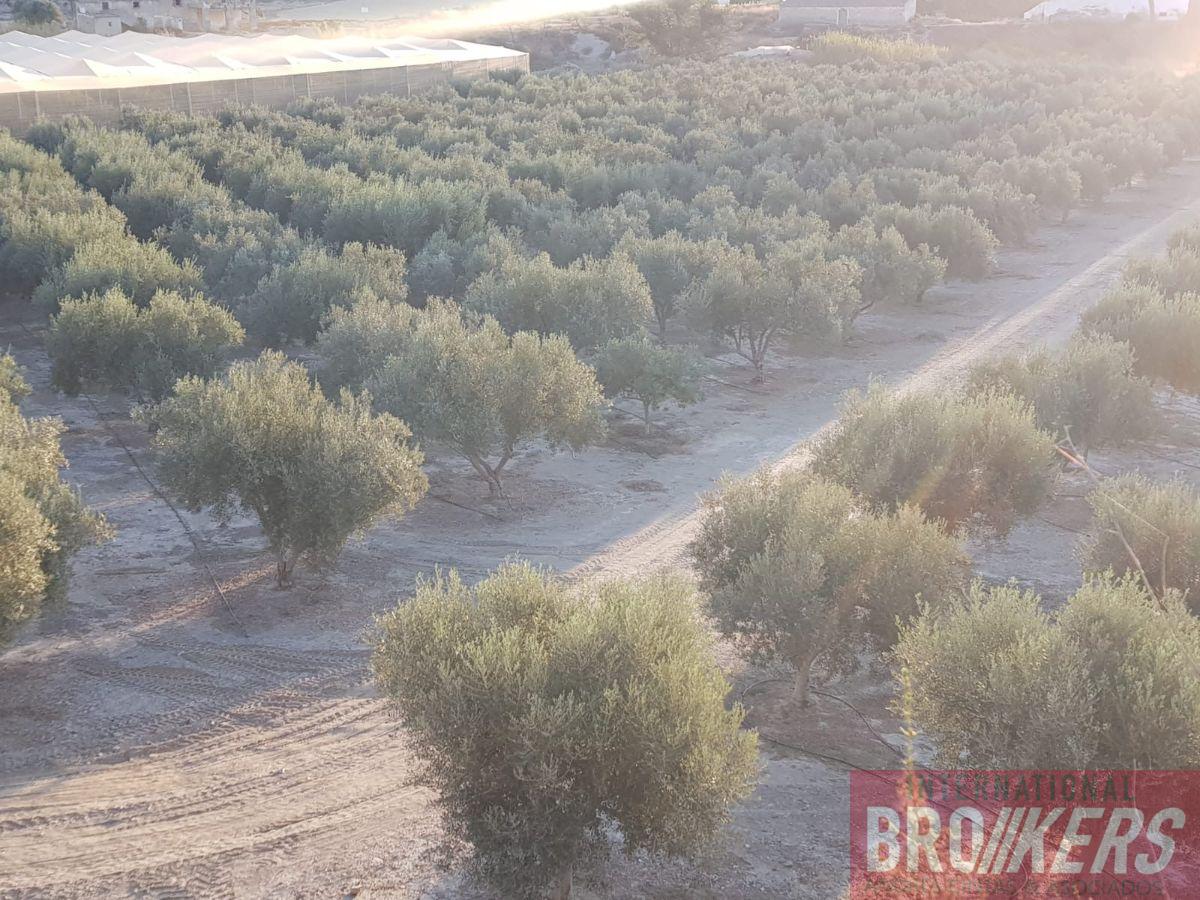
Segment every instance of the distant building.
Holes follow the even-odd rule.
[[[89,20],[94,21],[98,19],[109,20],[115,17],[123,25],[141,29],[166,28],[199,30],[199,4],[191,0],[85,0],[77,5],[80,31],[103,34],[114,33],[87,27]]]
[[[124,23],[120,15],[111,12],[99,11],[91,14],[80,11],[77,16],[77,24],[80,32],[105,36],[112,36],[122,33]]]
[[[786,26],[823,25],[846,26],[877,26],[882,27],[904,25],[916,15],[916,0],[781,0],[778,24]]]
[[[1187,15],[1189,8],[1189,0],[1045,0],[1023,14],[1026,21],[1069,21],[1073,20],[1118,21],[1134,16],[1147,19],[1152,17],[1157,20],[1177,20]]]
[[[91,19],[117,17],[124,26],[142,29],[167,29],[189,32],[206,32],[226,30],[255,29],[257,22],[256,8],[249,0],[136,0],[85,0],[78,4],[80,30],[104,34],[119,33],[89,28]]]

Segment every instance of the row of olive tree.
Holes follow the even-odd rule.
[[[507,335],[494,319],[463,312],[453,303],[436,301],[423,311],[366,296],[349,308],[334,310],[318,346],[325,360],[321,373],[331,401],[303,367],[270,350],[253,361],[235,363],[222,377],[214,375],[219,361],[240,334],[231,317],[196,300],[161,294],[142,312],[116,290],[102,297],[68,302],[53,323],[49,339],[56,383],[71,391],[83,380],[119,385],[135,374],[132,386],[160,402],[139,409],[136,416],[153,427],[160,475],[167,489],[192,510],[210,509],[222,520],[239,511],[256,516],[276,557],[278,585],[285,588],[302,557],[317,566],[331,564],[352,535],[411,508],[427,490],[420,453],[410,445],[410,424],[420,438],[453,450],[470,462],[495,495],[502,494],[502,474],[522,446],[535,438],[579,449],[602,436],[604,399],[592,368],[579,361],[564,338],[525,332]]]
[[[994,78],[1029,79],[1026,72],[958,64],[930,71],[917,89],[897,96],[898,77],[889,70],[816,70],[781,84],[770,66],[703,73],[701,89],[681,95],[679,84],[693,73],[659,69],[636,86],[607,80],[564,87],[527,78],[518,85],[483,84],[394,106],[385,98],[352,110],[309,101],[296,104],[306,122],[260,111],[228,117],[233,124],[297,147],[305,159],[323,166],[344,165],[361,176],[381,170],[407,177],[485,180],[506,212],[516,211],[525,234],[541,230],[514,207],[528,209],[529,197],[497,183],[497,157],[504,156],[503,173],[513,182],[534,180],[588,209],[613,206],[626,194],[661,197],[686,202],[716,179],[736,190],[739,203],[817,212],[839,225],[862,217],[872,202],[928,203],[935,212],[948,205],[969,209],[1003,240],[1021,241],[1035,225],[1039,209],[1061,217],[1082,197],[1098,199],[1108,188],[1177,160],[1197,135],[1183,117],[1195,97],[1158,94],[1148,105],[1124,106],[1119,81],[1084,96],[1064,98],[1053,78],[1021,84],[1023,102],[1046,105],[1043,117],[1031,125],[1020,104],[996,108]],[[703,115],[715,99],[703,90],[725,79],[742,81],[739,106],[719,125]],[[840,111],[849,106],[857,115],[837,124],[822,119],[819,98]],[[788,146],[789,131],[804,122],[821,131],[814,155],[808,132]],[[624,101],[630,89],[651,92],[657,101],[631,107]],[[780,114],[779,95],[799,94],[790,106],[811,114]],[[628,161],[630,142],[647,145],[654,151]],[[754,152],[753,173],[745,177],[747,149]],[[982,107],[992,115],[982,126],[976,113]],[[868,145],[860,139],[863,132],[879,136]],[[870,171],[871,181],[848,179]],[[779,164],[794,161],[799,173]],[[764,125],[780,133],[764,137]]]
[[[325,313],[366,290],[396,303],[406,298],[404,253],[394,248],[348,242],[336,250],[300,235],[267,212],[253,209],[204,178],[202,168],[185,154],[151,142],[131,131],[105,131],[75,123],[35,132],[33,139],[54,148],[69,170],[84,185],[96,189],[127,215],[136,234],[162,235],[167,249],[195,278],[192,288],[202,286],[211,298],[235,312],[257,342],[273,346],[290,340],[313,341]],[[118,266],[120,277],[109,272],[119,261],[104,253],[85,258],[38,290],[49,303],[118,285],[142,304],[158,289],[181,289],[148,277],[128,262]]]
[[[179,378],[189,375],[208,377],[223,369],[231,351],[243,341],[243,330],[229,313],[207,302],[200,294],[185,297],[177,293],[158,291],[142,309],[116,286],[102,295],[88,295],[82,300],[66,300],[52,320],[45,344],[53,365],[53,384],[71,396],[93,385],[132,390],[141,399],[160,400],[169,394]]]
[[[787,661],[796,671],[795,697],[806,703],[814,664],[831,671],[846,664],[861,637],[894,651],[903,696],[896,707],[933,737],[944,765],[980,768],[1181,768],[1200,762],[1200,679],[1195,670],[1200,628],[1182,602],[1200,574],[1200,500],[1193,489],[1129,478],[1097,491],[1092,502],[1108,525],[1090,547],[1085,568],[1098,572],[1055,614],[1044,613],[1039,597],[1010,587],[966,586],[969,567],[958,526],[978,523],[1002,530],[1041,501],[1048,487],[1054,433],[1091,445],[1141,436],[1150,425],[1148,383],[1135,376],[1129,346],[1083,335],[1059,355],[1043,352],[980,366],[963,394],[903,395],[877,388],[848,400],[838,425],[815,449],[812,472],[792,470],[729,481],[709,496],[691,552],[718,629],[756,658]],[[387,617],[375,657],[376,677],[418,735],[426,783],[437,788],[453,841],[471,848],[472,874],[513,895],[567,895],[582,849],[619,836],[628,848],[680,853],[707,835],[744,788],[750,749],[734,743],[740,708],[719,718],[727,685],[692,676],[639,693],[646,675],[631,662],[651,647],[674,662],[679,641],[694,642],[696,627],[687,592],[660,582],[615,585],[563,604],[561,586],[528,568],[506,568],[472,591],[453,576],[422,585],[416,598]],[[677,775],[680,745],[707,761],[705,787]],[[1173,552],[1145,569],[1136,566],[1139,548],[1165,540]],[[622,637],[598,639],[591,622],[620,622]],[[686,830],[672,823],[682,804],[701,804]],[[558,623],[575,614],[590,624],[564,632]],[[655,843],[656,827],[669,828],[675,844]],[[675,735],[666,754],[658,740],[664,728]],[[650,828],[640,824],[650,805],[658,811]],[[666,608],[672,613],[670,634],[659,630]],[[590,711],[601,692],[610,713]],[[712,665],[689,656],[697,672]]]
[[[896,707],[935,740],[941,763],[974,768],[1191,768],[1200,762],[1200,677],[1193,662],[1200,649],[1200,624],[1194,616],[1200,591],[1200,493],[1182,478],[1160,483],[1138,474],[1099,479],[1089,498],[1095,516],[1092,530],[1079,547],[1086,583],[1056,612],[1048,613],[1039,597],[1012,587],[973,586],[965,595],[945,598],[902,627],[895,653],[903,695]],[[999,391],[1029,403],[1038,424],[1053,434],[1076,463],[1092,447],[1146,437],[1158,421],[1152,398],[1153,381],[1164,381],[1174,389],[1195,392],[1196,291],[1200,290],[1197,231],[1194,225],[1172,236],[1167,258],[1138,260],[1128,267],[1124,281],[1084,315],[1079,333],[1061,353],[1042,351],[983,364],[973,371],[969,388],[987,395]]]
[[[778,163],[773,153],[799,166],[761,127],[782,125],[777,103],[765,102],[780,86],[757,76],[735,119],[743,131],[714,134],[697,101],[679,91],[673,72],[643,78],[662,100],[657,110],[635,105],[633,114],[613,114],[614,83],[571,85],[527,79],[519,85],[492,83],[400,103],[382,97],[349,109],[325,103],[298,103],[296,115],[253,110],[226,113],[219,121],[185,120],[157,114],[130,115],[125,126],[198,161],[205,178],[225,185],[231,194],[338,244],[346,235],[328,231],[333,212],[349,203],[360,239],[406,248],[418,300],[437,294],[463,298],[482,272],[500,267],[493,254],[505,243],[496,228],[513,228],[523,246],[514,248],[518,259],[545,250],[558,268],[596,254],[679,236],[639,267],[650,288],[661,330],[683,291],[694,297],[709,274],[696,246],[717,239],[732,249],[750,243],[763,269],[774,270],[778,246],[813,236],[813,227],[835,228],[825,249],[831,260],[850,257],[862,268],[859,305],[846,303],[821,326],[840,326],[881,297],[918,297],[947,265],[952,275],[986,274],[997,234],[1007,240],[1023,240],[1040,209],[1064,213],[1080,193],[1098,197],[1088,166],[1100,166],[1100,180],[1117,184],[1176,159],[1194,137],[1180,116],[1187,97],[1156,95],[1136,115],[1151,113],[1145,137],[1161,157],[1111,139],[1115,95],[1064,99],[1038,86],[1032,93],[1055,110],[1035,125],[1005,109],[980,129],[963,126],[998,74],[985,66],[953,66],[955,78],[939,70],[907,102],[921,104],[879,127],[880,142],[867,153],[856,135],[860,120],[829,122],[819,144],[833,164],[824,178],[811,151],[804,158],[805,175]],[[876,114],[867,93],[887,76],[855,69],[837,91],[862,118]],[[720,328],[754,358],[764,329],[745,321]],[[367,195],[399,188],[375,177],[382,173],[428,192],[420,202],[392,196],[380,206]],[[483,218],[447,199],[462,185],[473,185],[484,204]],[[751,167],[729,155],[735,150],[768,156]],[[402,237],[383,211],[419,228]],[[646,148],[646,154],[620,160],[631,145]],[[1064,145],[1068,121],[1078,147]],[[497,284],[482,284],[478,292],[495,293]],[[545,319],[527,305],[520,314]]]
[[[776,335],[827,337],[844,334],[855,317],[887,294],[907,300],[917,299],[943,269],[924,249],[910,252],[893,230],[877,233],[867,224],[829,238],[820,235],[779,247],[764,261],[721,242],[688,242],[680,238],[630,244],[605,262],[556,267],[545,256],[530,259],[508,252],[468,287],[466,305],[495,314],[508,329],[567,334],[578,349],[588,350],[608,340],[640,331],[653,310],[664,329],[681,293],[697,327],[727,339],[752,362],[760,378],[769,341]],[[300,251],[294,262],[274,265],[235,308],[258,340],[271,344],[294,338],[312,341],[325,313],[368,290],[395,303],[405,300],[404,258],[393,249],[349,243],[336,255],[316,245]],[[177,176],[179,191],[141,227],[145,230],[170,226],[174,235],[194,227],[198,209],[204,209],[209,227],[218,218],[212,208],[225,209],[226,232],[241,214],[218,189],[198,181],[198,172],[176,154],[124,132],[111,148],[103,132],[79,126],[58,129],[52,142],[83,183],[99,187],[126,210],[148,216],[146,196],[160,197],[164,186],[135,174],[158,163]],[[37,294],[53,308],[64,300],[119,287],[141,305],[158,289],[195,290],[202,283],[223,291],[221,280],[212,278],[211,256],[201,273],[185,258],[180,269],[156,246],[129,240],[118,249],[100,242],[81,249],[38,288]],[[665,286],[662,269],[682,266],[690,276]],[[659,289],[655,299],[636,261],[639,257]],[[296,241],[286,238],[278,243],[292,252]],[[867,298],[858,288],[866,280]],[[171,278],[176,270],[188,278]],[[188,203],[188,190],[198,191]]]
[[[770,300],[756,308],[738,309],[742,296],[703,290],[718,262],[739,256],[725,239],[689,240],[674,232],[655,239],[626,226],[597,241],[595,234],[581,234],[581,253],[567,255],[565,266],[546,254],[530,258],[492,229],[456,239],[440,228],[410,264],[418,301],[438,293],[462,296],[466,305],[495,315],[508,329],[567,334],[576,348],[585,351],[608,340],[641,330],[652,309],[662,335],[685,297],[692,297],[698,314],[688,318],[702,330],[732,341],[735,350],[747,356],[760,374],[767,345],[774,334],[843,335],[856,316],[886,297],[907,303],[918,299],[946,271],[943,263],[922,244],[911,250],[890,226],[879,231],[866,222],[830,237],[818,220],[803,227],[816,232],[807,244],[770,249],[760,262],[752,257],[748,295]],[[268,197],[253,190],[271,153],[237,154],[248,175],[236,183],[227,165],[213,165],[214,175],[224,183],[248,184],[245,194],[249,202],[266,203]],[[214,155],[233,153],[227,146],[200,143],[207,133],[192,130],[179,139],[203,161]],[[605,260],[579,259],[584,253],[595,254],[597,248],[616,251]],[[286,320],[275,303],[261,310],[274,321]],[[307,316],[308,328],[291,332],[310,340],[316,315]],[[233,131],[233,140],[254,141],[246,132]],[[322,169],[314,168],[317,183],[324,177]],[[292,214],[273,207],[283,219]],[[562,228],[556,226],[551,233],[561,238]],[[310,307],[315,314],[330,306]],[[388,240],[381,232],[373,239]]]
[[[81,189],[54,158],[5,134],[0,134],[0,266],[7,290],[30,292],[53,312],[60,299],[118,287],[143,306],[157,290],[192,292],[201,285],[200,274],[190,262],[177,263],[165,249],[152,242],[140,242],[128,232],[125,217],[95,192]]]
[[[907,682],[905,704],[915,723],[935,739],[939,759],[950,766],[983,769],[1063,768],[1182,769],[1200,765],[1200,679],[1194,663],[1200,648],[1200,624],[1187,610],[1176,592],[1157,598],[1135,577],[1094,576],[1054,614],[1046,613],[1038,596],[1010,587],[973,586],[964,598],[953,598],[902,629],[895,656]]]
[[[850,663],[864,637],[886,650],[895,642],[897,625],[913,619],[923,602],[935,605],[964,587],[969,569],[962,545],[964,527],[982,526],[1003,532],[1017,516],[1030,513],[1048,494],[1053,460],[1051,439],[1035,425],[1032,410],[1015,398],[994,394],[900,394],[876,385],[866,394],[850,394],[832,431],[818,442],[807,470],[757,475],[727,483],[706,498],[700,533],[691,546],[693,560],[720,631],[761,659],[786,661],[796,671],[796,701],[806,704],[813,665],[833,672]]]
[[[107,540],[112,532],[102,516],[85,507],[77,491],[61,480],[61,469],[67,465],[58,441],[64,428],[58,419],[23,417],[17,404],[30,390],[11,356],[0,356],[0,643],[8,637],[12,629],[34,617],[48,597],[61,596],[65,589],[70,557],[82,547]]]
[[[327,106],[307,109],[308,119],[259,112],[229,115],[220,134],[212,133],[211,128],[165,124],[160,121],[134,121],[131,127],[141,127],[158,138],[204,143],[192,149],[206,160],[221,156],[221,164],[205,163],[205,170],[248,192],[265,160],[278,155],[277,141],[298,146],[305,163],[293,160],[296,166],[307,167],[313,185],[322,179],[349,176],[347,172],[337,175],[336,164],[344,164],[360,179],[381,167],[391,172],[404,167],[415,172],[415,181],[483,181],[488,191],[496,191],[488,202],[487,215],[496,223],[515,223],[537,251],[540,232],[556,239],[575,228],[553,214],[554,227],[544,227],[545,215],[529,216],[530,193],[522,181],[521,190],[507,195],[522,211],[514,221],[504,209],[514,209],[501,196],[519,181],[533,175],[553,191],[568,191],[569,174],[587,180],[587,158],[581,154],[553,156],[554,166],[531,166],[527,163],[510,162],[503,174],[510,187],[500,183],[493,161],[463,163],[462,157],[433,156],[439,151],[431,146],[397,148],[389,137],[366,129],[348,138],[335,130],[359,120],[358,110],[332,109]],[[905,170],[876,168],[873,182],[856,185],[838,175],[820,193],[820,214],[839,226],[862,220],[879,203],[880,228],[896,223],[914,247],[931,245],[951,258],[952,271],[967,275],[985,271],[991,253],[986,228],[980,233],[972,233],[972,216],[982,215],[999,235],[1010,233],[1002,224],[1028,216],[1015,209],[1004,213],[990,200],[986,203],[967,192],[965,200],[957,196],[951,205],[943,200],[966,188],[943,181],[949,177],[925,172],[915,189],[899,178]],[[1020,192],[1028,189],[1042,197],[1038,203],[1056,208],[1055,192],[1043,186],[1062,165],[1015,155],[1000,162],[954,162],[960,179],[986,172],[992,178],[990,165],[1021,198],[1035,195]],[[738,195],[730,191],[726,202],[702,203],[699,195],[690,203],[710,229],[732,241],[757,240],[753,232],[746,232],[745,212],[737,210]],[[621,209],[633,210],[644,217],[654,212],[652,229],[658,229],[674,215],[660,202],[650,203],[650,192],[627,190],[619,194]],[[464,247],[479,239],[476,233],[461,234],[459,241],[441,229],[431,235],[439,241],[436,254],[412,262],[423,272],[437,267],[436,259],[454,265],[454,256],[465,258],[462,253],[449,252],[445,242]],[[622,223],[603,224],[608,236],[589,231],[589,240],[581,241],[582,252],[595,253],[598,247],[612,246],[614,228],[636,227],[637,216]],[[778,203],[778,198],[788,193],[784,185],[772,183],[772,191],[762,187],[760,202],[765,206]],[[1024,139],[1021,143],[1034,146],[1055,140],[1051,132]],[[277,196],[298,197],[305,176],[298,176],[293,187]],[[486,133],[473,132],[472,142],[478,149],[492,139]],[[640,193],[641,212],[625,203],[631,193]],[[545,209],[546,197],[534,197],[535,205]],[[234,152],[227,145],[240,143],[251,145]],[[581,203],[582,192],[576,191],[567,199]],[[570,261],[576,254],[556,259],[559,265]],[[788,236],[788,229],[775,235],[774,241]],[[580,223],[590,216],[589,210],[582,210]],[[683,202],[671,196],[666,206]],[[234,157],[233,167],[227,164],[226,156]],[[603,201],[612,204],[618,193]],[[905,179],[919,171],[912,167]],[[793,240],[799,234],[790,226]],[[703,174],[711,182],[713,172]],[[845,210],[858,209],[848,216]],[[259,142],[257,153],[252,142]],[[451,271],[450,282],[457,278]],[[959,215],[969,209],[970,215]]]

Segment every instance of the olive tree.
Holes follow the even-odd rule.
[[[1168,383],[1175,389],[1191,393],[1200,393],[1200,355],[1194,351],[1200,341],[1200,293],[1181,293],[1167,297],[1157,287],[1136,283],[1126,283],[1108,294],[1082,317],[1080,329],[1084,334],[1103,335],[1129,344],[1134,354],[1134,370],[1141,375]]]
[[[612,582],[573,594],[561,581],[522,564],[508,564],[472,588],[453,573],[420,583],[415,594],[383,619],[372,662],[376,680],[409,727],[422,762],[421,781],[436,792],[452,849],[469,848],[470,873],[506,897],[569,897],[577,865],[588,850],[605,849],[614,836],[628,852],[645,852],[657,857],[683,856],[707,845],[718,833],[732,804],[749,793],[757,772],[756,735],[741,729],[742,709],[725,707],[729,686],[715,663],[712,639],[699,617],[692,592],[680,581]]]
[[[978,279],[988,276],[994,268],[998,241],[990,229],[971,210],[956,206],[948,206],[935,210],[925,206],[907,208],[894,204],[877,209],[873,217],[877,228],[895,227],[911,247],[926,245],[940,258],[946,260],[947,276]]]
[[[641,330],[651,314],[652,303],[649,289],[637,268],[626,257],[618,255],[602,260],[584,259],[565,268],[556,267],[545,253],[531,259],[511,257],[504,259],[496,271],[483,274],[472,283],[463,301],[466,308],[494,316],[508,331],[532,331],[543,335],[562,334],[581,352],[596,347],[614,337],[624,336]]]
[[[14,627],[33,617],[47,598],[64,593],[70,557],[82,547],[109,539],[111,531],[103,517],[84,506],[78,492],[61,480],[61,469],[67,465],[58,441],[65,428],[59,420],[46,418],[26,419],[16,405],[29,391],[11,355],[0,357],[0,640],[4,639]]]
[[[97,194],[80,192],[65,173],[62,177],[76,190],[61,188],[63,196],[41,194],[34,203],[25,195],[8,198],[0,190],[0,268],[4,273],[10,290],[23,293],[32,291],[49,275],[55,272],[70,259],[80,245],[99,240],[103,244],[137,240],[125,233],[124,217]]]
[[[861,306],[853,312],[856,316],[882,302],[909,304],[918,303],[930,288],[942,280],[946,271],[946,263],[923,244],[910,248],[898,231],[890,226],[879,232],[869,220],[841,228],[829,242],[829,255],[834,258],[842,257],[854,260],[863,272],[860,286]]]
[[[1040,157],[1015,157],[1005,160],[1001,168],[1005,179],[1025,193],[1034,196],[1042,209],[1059,217],[1060,221],[1065,223],[1072,209],[1077,205],[1082,193],[1082,179],[1065,158],[1044,159]]]
[[[566,445],[577,451],[600,438],[604,430],[601,414],[604,401],[592,369],[578,360],[565,338],[521,332],[510,336],[489,316],[478,320],[463,315],[453,303],[436,303],[417,319],[402,354],[390,357],[367,385],[378,406],[409,422],[419,437],[449,446],[466,458],[488,485],[491,497],[503,496],[502,474],[520,445],[541,437],[553,446]]]
[[[323,319],[330,310],[347,305],[355,297],[367,292],[392,304],[403,303],[407,294],[404,253],[393,248],[349,243],[336,255],[316,246],[307,247],[295,262],[277,268],[260,283],[239,313],[254,336],[262,342],[274,345],[294,339],[309,343],[316,338]]]
[[[968,568],[960,538],[945,533],[913,507],[903,507],[893,514],[866,511],[849,489],[794,471],[776,475],[765,472],[740,480],[727,480],[717,491],[705,497],[700,531],[690,548],[702,589],[710,595],[712,612],[720,630],[758,658],[783,660],[795,668],[795,702],[807,705],[811,669],[819,660],[830,667],[849,654],[851,637],[864,628],[885,647],[895,639],[897,623],[916,614],[920,598],[935,602],[964,583]]]
[[[635,239],[624,243],[619,247],[631,258],[648,285],[660,338],[664,338],[670,320],[675,317],[685,298],[695,282],[706,275],[712,259],[719,255],[720,251],[715,243],[688,240],[675,231],[659,237]]]
[[[276,561],[278,586],[289,587],[297,560],[303,557],[316,565],[332,564],[352,534],[364,531],[382,518],[398,516],[414,505],[426,491],[421,454],[410,446],[408,426],[391,416],[373,414],[369,399],[344,392],[335,403],[326,399],[303,367],[274,352],[265,352],[256,360],[235,363],[222,379],[181,378],[173,396],[140,412],[140,417],[159,426],[154,440],[163,484],[191,511],[210,508],[223,520],[239,509],[258,517]]]
[[[53,365],[53,383],[69,395],[78,394],[87,383],[132,390],[145,399],[159,400],[166,396],[179,378],[189,374],[209,378],[224,365],[230,352],[243,341],[244,331],[230,313],[211,304],[198,294],[187,298],[173,292],[158,292],[142,310],[117,287],[100,296],[90,295],[80,300],[64,300],[57,315],[52,318],[45,345]]]
[[[652,413],[671,400],[683,407],[699,400],[699,382],[702,372],[700,360],[694,352],[661,346],[647,336],[614,339],[600,349],[594,360],[597,377],[607,397],[627,397],[642,404],[645,433],[650,434]]]
[[[746,359],[755,369],[755,380],[761,382],[767,353],[777,336],[816,337],[840,336],[859,308],[861,271],[855,262],[845,259],[826,260],[821,245],[799,240],[776,250],[768,260],[759,260],[751,249],[731,250],[714,262],[710,275],[691,292],[687,301],[689,315],[697,327],[731,343],[736,353]]]
[[[114,287],[119,288],[139,306],[145,306],[159,290],[189,294],[199,291],[203,285],[202,275],[192,262],[177,263],[166,249],[152,243],[143,243],[121,235],[110,235],[80,244],[72,256],[40,285],[34,293],[34,300],[53,312],[66,298],[80,298],[92,293],[102,293]]]
[[[403,352],[416,322],[421,318],[422,312],[406,304],[394,304],[368,293],[359,295],[349,306],[334,306],[324,320],[324,326],[317,339],[316,351],[321,361],[318,373],[320,382],[328,393],[335,394],[345,386],[358,392],[389,358]]]
[[[16,0],[12,5],[12,11],[14,19],[19,25],[41,27],[63,25],[64,20],[60,8],[51,0]]]
[[[1179,243],[1163,257],[1156,257],[1136,259],[1128,265],[1124,274],[1124,280],[1127,285],[1141,285],[1153,287],[1169,298],[1184,294],[1200,294],[1200,254],[1187,243]]]
[[[1168,252],[1180,250],[1200,254],[1200,222],[1195,222],[1174,232],[1168,240]]]
[[[1083,542],[1084,571],[1097,572],[1109,571],[1142,573],[1152,591],[1161,594],[1169,590],[1180,591],[1194,610],[1200,610],[1200,493],[1184,480],[1155,481],[1137,474],[1126,474],[1100,483],[1088,498],[1095,517],[1094,534]]]
[[[1155,420],[1151,383],[1134,374],[1135,360],[1130,346],[1103,335],[1095,336],[1077,335],[1061,353],[1040,350],[1019,357],[1011,356],[979,364],[970,374],[969,390],[976,393],[1010,393],[1031,406],[1037,426],[1060,439],[1068,439],[1084,455],[1092,447],[1142,438],[1152,431]]]
[[[630,16],[637,24],[646,43],[657,52],[666,56],[682,56],[706,53],[718,42],[726,26],[727,10],[712,0],[653,0],[633,7],[629,11]]]
[[[814,449],[813,472],[856,490],[870,502],[893,510],[907,503],[919,506],[929,517],[943,520],[947,527],[978,521],[1000,531],[1008,529],[1014,517],[1031,513],[1044,498],[1051,484],[1054,446],[1050,436],[1036,427],[1031,409],[1010,395],[983,394],[964,396],[953,393],[898,393],[876,383],[865,393],[848,393],[836,426]]]
[[[935,741],[941,764],[979,769],[1195,768],[1200,762],[1200,676],[1194,664],[1200,649],[1200,623],[1184,609],[1178,593],[1155,599],[1136,578],[1092,578],[1054,614],[1045,612],[1037,595],[1009,586],[989,587],[977,582],[963,599],[951,599],[903,628],[894,654],[903,676],[905,713]]]
[[[30,389],[23,376],[21,369],[11,355],[6,354],[0,357],[0,402],[9,402],[16,403],[28,396]]]

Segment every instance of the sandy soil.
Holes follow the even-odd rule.
[[[201,554],[132,462],[150,465],[145,432],[130,423],[123,398],[64,399],[48,389],[48,365],[26,309],[0,309],[0,347],[9,344],[37,388],[25,411],[64,417],[71,478],[120,530],[116,541],[77,557],[71,595],[13,641],[0,660],[0,897],[189,897],[476,897],[430,858],[439,827],[426,791],[413,785],[405,734],[375,694],[366,671],[372,617],[407,595],[416,576],[443,565],[475,578],[514,555],[582,577],[633,575],[683,565],[698,495],[724,472],[803,460],[804,444],[831,421],[841,392],[877,377],[912,389],[946,383],[981,355],[1063,340],[1131,254],[1158,252],[1171,231],[1200,214],[1200,162],[1043,231],[1036,246],[1003,252],[999,275],[982,283],[955,283],[934,291],[922,308],[870,314],[846,347],[777,356],[769,383],[760,389],[730,356],[716,363],[702,404],[664,417],[662,432],[644,442],[632,422],[607,446],[576,457],[537,447],[513,462],[508,502],[488,503],[483,486],[452,458],[433,459],[431,497],[404,521],[381,527],[349,547],[332,573],[303,575],[292,592],[275,592],[258,528],[247,519],[220,526],[205,515],[183,515],[203,542]],[[833,897],[845,879],[847,769],[764,741],[762,786],[737,812],[727,841],[696,864],[617,860],[592,889],[598,897]],[[1072,549],[1087,519],[1068,497],[1004,541],[976,547],[980,570],[998,580],[1051,571],[1043,588],[1062,596],[1079,580]],[[887,765],[893,754],[844,707],[827,700],[800,719],[779,711],[779,685],[765,684],[749,693],[750,721],[763,735],[869,766]],[[887,741],[899,742],[888,714],[889,675],[869,667],[831,689],[855,702]],[[1166,437],[1155,453],[1200,464],[1194,449]],[[730,655],[724,660],[742,690],[758,678]],[[1100,467],[1130,465],[1135,456],[1094,457]],[[230,605],[223,604],[207,572],[220,583]]]

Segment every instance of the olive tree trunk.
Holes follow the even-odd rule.
[[[811,701],[810,692],[811,670],[816,660],[843,628],[855,606],[855,599],[852,591],[844,591],[831,599],[823,620],[813,633],[807,635],[805,639],[797,639],[791,649],[788,658],[796,672],[794,683],[793,702],[797,707],[807,707]]]
[[[550,887],[549,900],[568,900],[571,895],[573,886],[573,864],[568,863],[557,873]]]
[[[810,656],[806,662],[797,664],[792,699],[795,706],[806,707],[810,704],[810,689],[811,667],[814,659]]]
[[[500,498],[504,497],[503,487],[501,479],[501,474],[505,466],[512,459],[512,449],[507,449],[496,464],[491,465],[478,454],[465,454],[473,467],[489,486],[489,498]]]
[[[276,574],[277,588],[282,590],[292,587],[292,578],[300,553],[298,549],[293,549],[285,552],[282,548],[276,550],[276,559],[277,569]]]

